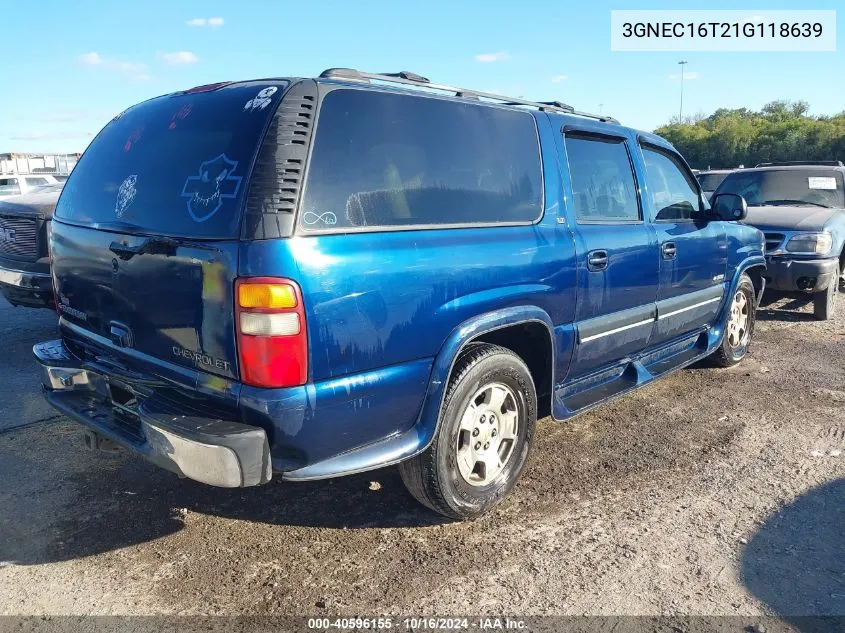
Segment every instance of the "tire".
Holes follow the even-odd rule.
[[[746,356],[752,339],[756,315],[755,291],[752,280],[747,274],[742,274],[736,289],[731,298],[731,306],[725,326],[725,332],[721,343],[712,356],[713,360],[719,367],[730,367],[736,365]],[[734,309],[739,311],[740,317],[744,314],[745,318],[734,321],[737,316]],[[736,328],[731,326],[736,323]],[[744,328],[740,326],[744,322]]]
[[[838,270],[837,273],[830,282],[826,290],[814,294],[814,315],[817,320],[825,321],[833,318],[835,311],[840,280],[840,275]]]
[[[490,344],[471,344],[459,356],[455,363],[442,405],[438,431],[430,446],[419,455],[398,465],[401,477],[409,492],[422,504],[451,519],[464,520],[476,518],[500,502],[513,487],[523,471],[530,452],[537,416],[537,399],[534,382],[529,370],[521,358],[508,349]],[[492,413],[494,420],[487,418]]]

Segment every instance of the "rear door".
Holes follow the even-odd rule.
[[[708,221],[703,215],[700,190],[696,180],[679,155],[669,149],[648,144],[641,144],[645,168],[646,193],[644,197],[659,245],[660,279],[657,305],[658,315],[652,346],[701,329],[714,323],[725,292],[727,260],[727,246],[726,231],[722,222]]]
[[[52,232],[52,256],[58,303],[66,330],[157,359],[227,377],[237,377],[233,313],[233,293],[241,220],[249,174],[264,132],[285,86],[284,82],[255,82],[247,84],[212,86],[150,100],[127,110],[106,126],[89,147],[70,176],[57,205]]]
[[[654,233],[644,220],[632,163],[630,140],[626,137],[572,130],[564,135],[571,191],[570,198],[576,225],[577,275],[578,280],[576,318],[578,341],[570,376],[574,378],[622,360],[644,349],[649,342],[655,318],[659,258]]]

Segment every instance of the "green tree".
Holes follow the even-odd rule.
[[[743,164],[747,166],[759,163],[795,160],[845,160],[845,112],[830,116],[810,116],[808,102],[779,100],[764,105],[758,112],[744,108],[733,109],[721,108],[706,117],[699,115],[692,119],[681,121],[675,119],[654,131],[675,145],[693,167],[706,168],[733,167]]]

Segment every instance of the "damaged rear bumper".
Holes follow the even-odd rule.
[[[99,435],[139,454],[159,466],[177,474],[211,485],[230,488],[252,486],[268,482],[272,475],[268,438],[264,429],[234,421],[197,415],[196,411],[182,410],[170,400],[155,398],[156,387],[148,381],[143,388],[129,380],[124,381],[75,357],[60,339],[35,345],[33,351],[41,367],[41,377],[46,399],[58,410],[76,420]]]

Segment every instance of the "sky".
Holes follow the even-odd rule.
[[[327,67],[351,67],[372,72],[410,70],[437,82],[539,100],[561,100],[583,110],[608,114],[633,127],[650,131],[678,115],[680,94],[679,59],[688,61],[684,77],[684,114],[711,114],[717,107],[757,109],[775,99],[806,100],[813,114],[833,114],[845,110],[845,53],[840,35],[836,52],[692,53],[650,52],[610,52],[610,9],[747,9],[755,15],[766,9],[839,9],[836,33],[844,33],[845,7],[840,0],[817,0],[805,8],[782,0],[679,2],[604,0],[576,3],[561,0],[507,1],[499,0],[406,1],[244,0],[156,0],[105,2],[90,0],[40,0],[36,9],[12,0],[0,0],[0,4],[18,8],[1,12],[4,56],[0,86],[0,152],[82,152],[99,129],[124,108],[150,97],[213,82],[279,76],[315,76]]]

